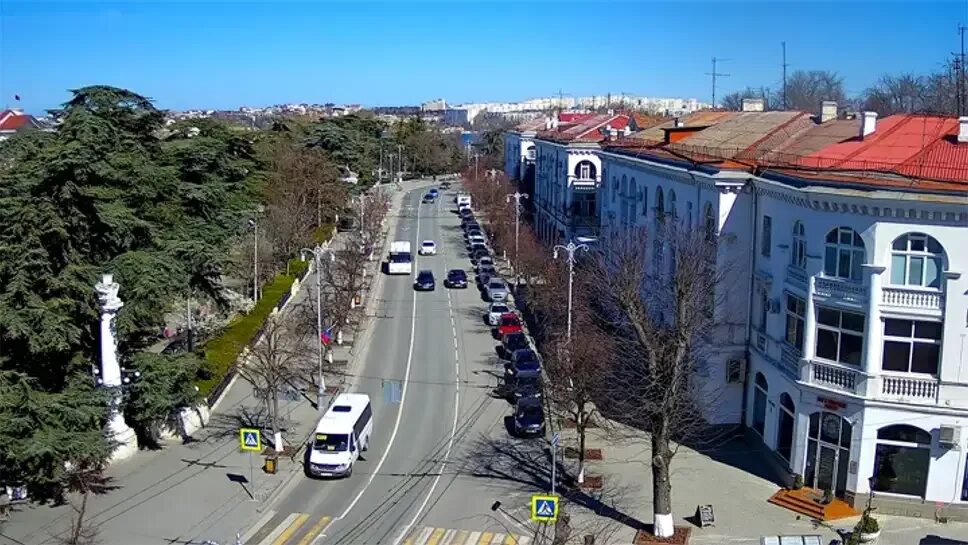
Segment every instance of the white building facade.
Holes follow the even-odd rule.
[[[830,491],[858,507],[874,487],[874,502],[884,514],[912,514],[968,520],[968,243],[968,193],[932,193],[908,189],[848,186],[841,182],[772,173],[758,175],[608,151],[600,153],[602,184],[597,204],[602,236],[635,225],[656,232],[663,218],[674,217],[697,228],[714,228],[718,236],[720,263],[736,272],[723,306],[717,310],[718,355],[708,363],[710,387],[717,387],[708,419],[715,424],[744,424],[784,472],[801,475],[808,487]],[[542,152],[561,156],[562,150],[539,142],[539,180],[541,184]]]
[[[536,145],[534,141],[536,135],[536,131],[526,126],[522,126],[505,133],[504,166],[505,174],[509,180],[523,180],[529,167],[534,165],[536,160]]]

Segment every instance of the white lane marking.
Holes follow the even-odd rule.
[[[457,339],[455,336],[455,385],[454,408],[454,416],[452,424],[452,428],[445,453],[439,470],[433,480],[432,484],[423,501],[414,514],[411,520],[402,530],[394,541],[392,545],[399,545],[407,536],[416,523],[421,514],[429,502],[437,486],[447,467],[454,444],[459,421],[460,405],[460,364],[459,353],[457,349]],[[448,291],[448,303],[449,311],[453,314],[453,306]]]
[[[407,393],[412,364],[415,335],[417,299],[417,290],[413,290],[411,328],[410,333],[408,355],[398,411],[388,444],[376,467],[363,487],[344,511],[336,520],[341,520],[347,516],[379,473],[389,454],[400,426]],[[418,207],[416,215],[416,239],[419,240],[420,212]],[[419,257],[414,257],[414,263],[415,269]]]

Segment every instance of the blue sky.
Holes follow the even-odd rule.
[[[0,106],[14,105],[14,94],[21,95],[21,106],[35,114],[68,100],[68,89],[91,84],[119,85],[153,98],[160,108],[231,108],[291,102],[358,102],[367,105],[404,105],[442,96],[452,102],[522,99],[559,93],[576,96],[608,92],[710,99],[710,58],[729,58],[718,69],[732,75],[721,80],[719,94],[749,86],[777,86],[781,78],[781,42],[786,40],[789,69],[832,69],[845,77],[848,93],[860,92],[883,73],[933,72],[958,45],[957,24],[968,23],[968,0],[941,2],[876,2],[849,0],[828,3],[775,0],[747,2],[558,1],[525,0],[488,3],[462,1],[384,2],[127,1],[115,2],[0,0]]]

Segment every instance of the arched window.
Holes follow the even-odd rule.
[[[780,397],[780,409],[778,417],[777,436],[777,444],[776,451],[781,457],[789,462],[791,459],[796,412],[794,403],[790,395],[784,392]]]
[[[828,276],[848,279],[856,281],[861,281],[861,267],[865,258],[865,251],[864,244],[859,234],[849,227],[839,227],[830,231],[826,236],[825,247],[824,273]]]
[[[878,430],[874,464],[874,491],[924,497],[927,484],[931,453],[931,434],[908,424],[893,424]]]
[[[707,202],[704,207],[704,230],[706,235],[707,241],[711,242],[714,238],[716,234],[716,220],[713,213],[712,203]]]
[[[693,222],[693,204],[690,200],[688,203],[687,201],[687,221],[688,221],[687,225],[692,228]]]
[[[579,162],[576,166],[574,174],[577,179],[582,180],[594,180],[597,174],[597,170],[595,166],[591,161],[585,160]]]
[[[630,207],[629,214],[630,219],[634,222],[635,215],[637,214],[637,203],[638,193],[636,181],[634,177],[632,177],[629,184],[628,193],[630,203],[629,206]]]
[[[657,187],[656,192],[656,203],[655,201],[656,217],[657,219],[661,218],[664,214],[665,210],[664,199],[663,191],[661,187]]]
[[[616,176],[612,176],[611,193],[611,200],[614,204],[618,191],[618,180]]]
[[[641,193],[642,203],[642,214],[643,218],[647,218],[648,214],[648,190],[644,183]]]
[[[676,194],[674,190],[670,190],[669,195],[669,202],[667,212],[668,216],[673,219],[677,218],[677,211]]]
[[[765,432],[765,423],[767,399],[767,395],[769,390],[768,383],[765,377],[762,373],[758,372],[755,377],[752,423],[753,429],[762,437]]]
[[[627,184],[628,180],[626,175],[623,175],[621,181],[621,185],[620,194],[624,199],[627,195],[628,186]]]
[[[906,285],[936,288],[940,288],[944,257],[943,247],[933,237],[919,233],[910,233],[899,237],[892,243],[891,274],[891,283],[895,285]]]
[[[803,269],[806,265],[806,257],[805,248],[806,244],[805,237],[805,229],[803,223],[797,219],[793,226],[791,250],[791,264],[796,267]]]

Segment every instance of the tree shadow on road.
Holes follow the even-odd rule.
[[[461,473],[490,482],[495,485],[506,488],[508,492],[520,492],[523,485],[529,492],[540,493],[550,490],[552,457],[548,443],[542,439],[528,440],[480,436],[460,462]],[[636,530],[644,529],[647,525],[625,512],[629,509],[629,498],[634,497],[629,486],[619,485],[603,476],[603,486],[598,490],[582,489],[573,484],[577,481],[570,463],[558,456],[557,465],[557,493],[574,508],[579,507],[620,524]]]

